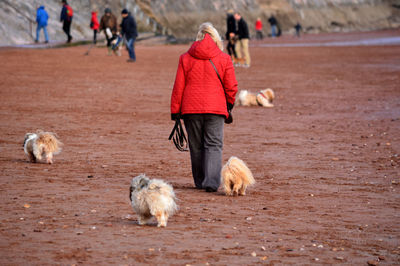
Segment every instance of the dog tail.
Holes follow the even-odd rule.
[[[245,163],[240,159],[234,156],[233,156],[227,161],[227,166],[233,175],[241,178],[244,184],[248,185],[252,185],[255,184],[255,180],[252,173]]]
[[[265,91],[265,93],[267,96],[267,97],[271,103],[272,103],[275,98],[275,95],[273,90],[269,88],[268,87]]]
[[[54,154],[61,152],[61,146],[63,145],[57,138],[55,133],[49,132],[38,131],[38,135],[37,144],[39,147],[43,147],[43,148],[46,152],[50,152]]]

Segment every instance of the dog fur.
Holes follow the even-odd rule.
[[[177,211],[177,206],[175,202],[175,195],[172,186],[159,179],[150,179],[143,174],[135,177],[131,180],[130,193],[130,199],[132,206],[138,217],[138,221],[140,225],[146,224],[153,217],[157,218],[158,227],[166,227],[168,219],[171,216]]]
[[[37,131],[37,133],[27,133],[25,136],[24,143],[23,145],[25,154],[29,157],[30,162],[34,163],[43,159],[41,158],[45,158],[47,163],[52,164],[53,162],[52,160],[53,156],[61,152],[61,148],[62,144],[57,138],[55,133],[49,132]]]
[[[251,171],[250,170],[243,161],[233,155],[224,166],[221,171],[221,176],[222,182],[225,192],[227,196],[245,195],[246,189],[249,186],[255,184],[255,181]]]
[[[262,90],[256,94],[252,93],[247,90],[242,90],[240,91],[235,104],[239,106],[256,106],[271,107],[275,106],[272,103],[275,97],[274,91],[272,89],[268,88],[264,90]]]

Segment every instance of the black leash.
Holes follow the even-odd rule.
[[[178,150],[183,152],[188,150],[187,144],[188,144],[186,136],[182,126],[180,118],[178,118],[175,120],[175,124],[173,129],[168,139],[171,140],[172,138],[173,142]]]

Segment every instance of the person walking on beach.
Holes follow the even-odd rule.
[[[249,67],[251,62],[249,50],[249,31],[248,26],[246,22],[242,17],[239,12],[236,12],[234,16],[235,19],[237,24],[237,30],[236,34],[238,39],[235,46],[236,53],[240,63],[238,66]],[[242,54],[242,52],[244,57],[243,59]],[[244,60],[244,65],[243,63]]]
[[[277,29],[278,31],[277,25],[277,21],[276,19],[272,14],[268,20],[269,23],[271,27],[271,37],[276,37],[277,35]]]
[[[70,30],[72,22],[73,14],[73,10],[68,4],[66,0],[62,0],[61,2],[63,6],[61,11],[60,20],[62,23],[63,21],[63,30],[67,36],[67,43],[70,43],[73,38],[72,37],[70,33]]]
[[[232,61],[229,55],[223,52],[223,44],[220,36],[211,23],[203,23],[200,27],[195,41],[187,52],[180,56],[174,85],[171,97],[171,119],[174,120],[183,118],[188,137],[192,171],[195,187],[199,189],[204,189],[208,192],[216,192],[220,185],[222,161],[223,138],[224,120],[229,117],[229,112],[233,107],[238,86]],[[221,79],[218,79],[217,70]]]
[[[93,44],[96,44],[97,42],[97,35],[99,27],[100,27],[99,22],[97,16],[97,11],[95,8],[91,13],[91,18],[90,27],[93,31]]]
[[[257,18],[255,25],[256,35],[256,39],[260,40],[264,39],[263,38],[262,30],[263,26],[262,22],[260,18]]]
[[[36,20],[37,24],[36,37],[35,42],[37,43],[39,42],[40,34],[41,29],[43,29],[44,34],[45,38],[45,43],[48,43],[49,41],[48,33],[47,31],[48,19],[49,17],[47,12],[46,11],[44,6],[42,4],[37,10]]]
[[[237,58],[237,57],[235,49],[236,38],[235,34],[236,30],[236,24],[234,16],[234,11],[232,10],[228,10],[227,15],[226,21],[227,25],[227,29],[226,33],[225,38],[227,41],[227,49],[228,53],[232,58],[236,64]]]
[[[108,51],[108,55],[112,55],[112,42],[117,36],[117,21],[116,17],[112,12],[110,8],[106,8],[104,11],[104,15],[101,17],[99,31],[100,33],[103,29],[106,38]]]
[[[123,9],[121,13],[121,15],[123,19],[121,25],[121,36],[125,37],[126,41],[126,46],[128,50],[129,54],[129,58],[126,62],[135,62],[136,60],[136,56],[135,51],[134,44],[138,35],[136,22],[132,15],[126,10],[128,9]]]
[[[295,29],[295,35],[298,37],[300,37],[300,33],[302,29],[302,27],[300,23],[298,21],[297,23],[294,27]]]

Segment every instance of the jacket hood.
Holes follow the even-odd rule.
[[[97,11],[92,11],[91,13],[92,15],[96,15],[97,13]]]
[[[205,35],[204,39],[199,41],[195,41],[190,48],[188,52],[190,55],[198,59],[208,59],[212,58],[216,56],[222,52],[214,41],[209,34],[205,34]]]
[[[45,5],[44,7],[43,5],[38,8],[40,9],[45,9]]]

